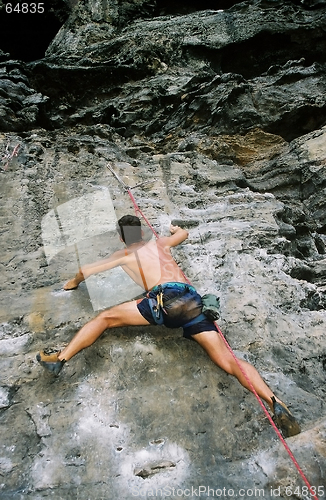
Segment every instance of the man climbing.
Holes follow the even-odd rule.
[[[170,230],[171,235],[147,242],[143,240],[140,220],[137,216],[127,215],[119,219],[117,228],[121,239],[126,245],[126,249],[117,251],[108,258],[82,267],[73,279],[67,282],[63,289],[70,290],[77,288],[80,282],[94,274],[120,266],[135,282],[146,290],[144,298],[123,303],[103,311],[99,315],[83,326],[66,347],[61,352],[49,353],[42,351],[37,355],[37,359],[43,367],[53,374],[58,375],[64,364],[80,351],[94,343],[106,329],[133,325],[144,326],[162,324],[170,328],[183,327],[183,337],[194,340],[203,348],[214,363],[228,373],[236,377],[245,388],[252,390],[248,382],[248,378],[256,392],[269,406],[285,437],[292,436],[300,432],[300,427],[286,406],[277,398],[263,380],[256,369],[246,361],[235,358],[224,343],[214,323],[202,314],[202,302],[201,297],[192,286],[188,284],[183,273],[173,258],[170,249],[182,243],[188,236],[188,232],[180,227],[171,225]]]

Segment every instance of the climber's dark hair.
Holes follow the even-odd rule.
[[[120,236],[124,242],[127,246],[142,240],[141,227],[141,223],[140,219],[136,216],[132,215],[126,215],[118,220],[117,229]]]

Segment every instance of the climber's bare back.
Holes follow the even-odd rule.
[[[144,288],[151,289],[156,285],[160,283],[173,282],[186,282],[182,272],[171,255],[170,248],[166,243],[166,238],[160,238],[160,239],[146,243],[135,244],[128,247],[126,250],[129,253],[121,259],[121,264],[119,264],[124,270],[136,283]],[[143,272],[142,277],[141,268]]]

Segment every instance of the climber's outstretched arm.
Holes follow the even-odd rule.
[[[66,290],[72,290],[77,288],[79,284],[90,276],[94,274],[108,270],[118,266],[122,264],[122,261],[125,256],[124,250],[119,250],[115,252],[109,257],[93,263],[82,266],[74,277],[65,284],[63,288]]]

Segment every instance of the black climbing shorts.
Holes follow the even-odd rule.
[[[163,291],[163,303],[164,307],[163,314],[163,324],[169,328],[176,328],[183,327],[183,337],[191,339],[193,335],[206,331],[217,331],[215,324],[206,318],[192,325],[186,326],[192,320],[200,315],[202,307],[201,297],[193,287],[184,283],[172,282],[154,287],[147,295],[144,299],[137,303],[137,307],[141,315],[152,325],[156,325],[148,299],[156,297],[160,286]]]

